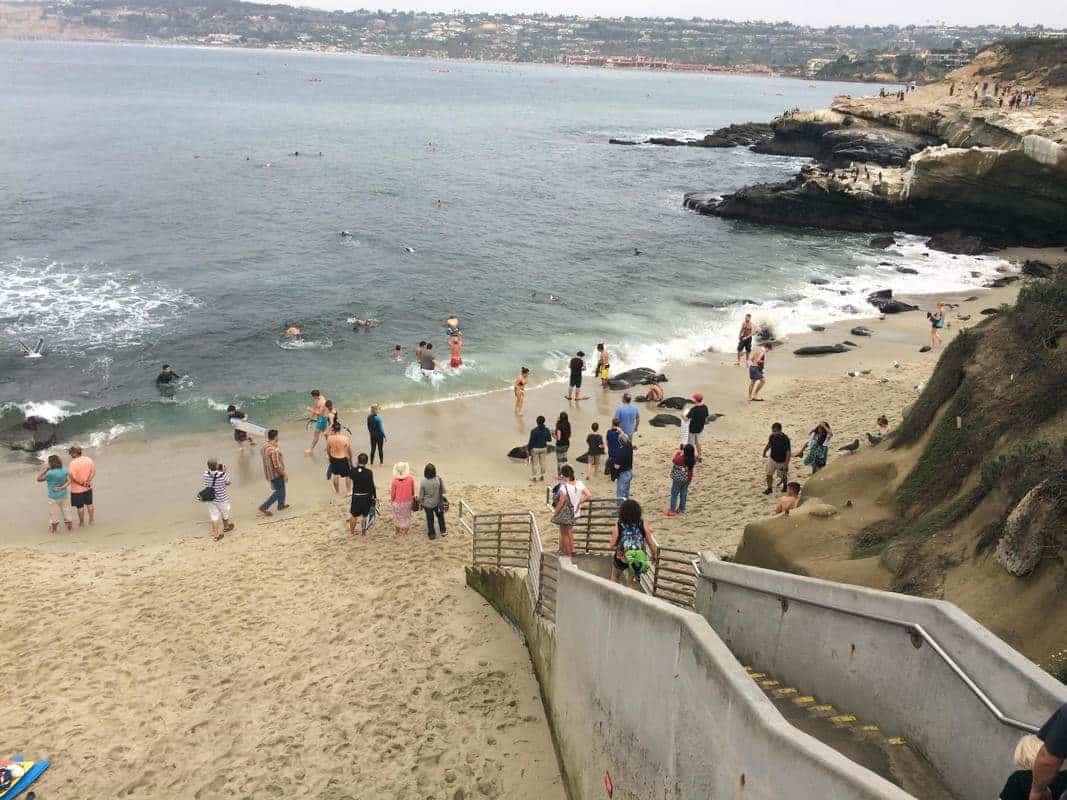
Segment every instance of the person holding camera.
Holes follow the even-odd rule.
[[[226,465],[219,462],[215,459],[208,459],[207,468],[202,477],[202,489],[198,494],[198,498],[203,502],[207,503],[213,539],[217,541],[222,538],[224,532],[232,531],[235,526],[230,520],[231,502],[228,488],[231,483],[226,471]]]

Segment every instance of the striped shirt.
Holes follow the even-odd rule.
[[[228,487],[230,482],[226,473],[219,470],[209,471],[204,471],[202,482],[204,487],[213,487],[215,492],[214,502],[221,503],[230,503],[230,498]]]
[[[261,447],[261,454],[265,477],[268,482],[285,474],[285,466],[283,457],[281,452],[276,445],[269,441]]]

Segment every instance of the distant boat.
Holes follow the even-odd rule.
[[[321,78],[317,77],[312,77],[307,79],[308,82],[315,83],[322,83]]]

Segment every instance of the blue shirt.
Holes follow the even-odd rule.
[[[553,433],[544,425],[539,425],[532,429],[530,435],[528,443],[528,450],[541,449],[545,449],[550,441]]]
[[[624,403],[617,408],[614,415],[620,422],[620,427],[628,436],[632,438],[638,421],[640,416],[638,407],[632,403]]]
[[[606,435],[608,457],[613,460],[620,446],[620,435],[621,431],[610,428]]]
[[[58,468],[56,469],[50,469],[45,472],[45,481],[47,485],[47,494],[49,499],[58,500],[62,499],[67,496],[68,488],[57,488],[68,482],[69,474],[67,468]]]

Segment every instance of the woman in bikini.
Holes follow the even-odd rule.
[[[526,388],[529,378],[529,374],[530,370],[526,367],[522,367],[519,375],[514,383],[515,403],[515,411],[516,415],[522,415],[524,407]]]

